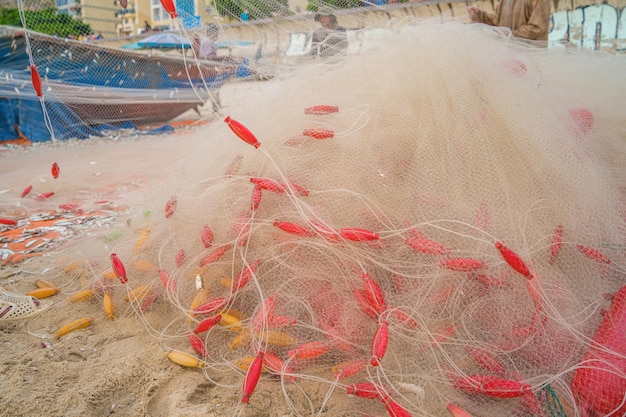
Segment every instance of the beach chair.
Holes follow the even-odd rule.
[[[310,55],[311,48],[311,44],[312,38],[305,32],[294,32],[290,34],[290,42],[288,47],[285,53],[285,56],[290,57],[300,57]]]

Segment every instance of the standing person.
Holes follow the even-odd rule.
[[[510,28],[514,36],[530,40],[547,41],[548,37],[550,14],[550,5],[548,0],[500,0],[495,9],[495,13],[487,13],[474,6],[467,8],[470,19],[474,22],[483,23],[493,26],[506,27]]]
[[[217,58],[217,53],[215,43],[217,39],[219,32],[219,27],[214,24],[209,24],[207,27],[207,37],[203,38],[200,44],[199,53],[199,57],[203,59],[213,59]]]
[[[322,58],[333,56],[347,49],[348,43],[346,33],[346,29],[338,25],[337,18],[330,9],[323,7],[314,15],[314,20],[320,23],[321,28],[315,30],[312,36],[312,49],[311,54],[314,56],[318,55]]]
[[[219,27],[214,24],[209,24],[207,27],[207,37],[203,38],[200,43],[198,57],[201,59],[210,59],[214,60],[218,59],[215,41],[217,40],[219,32]],[[219,88],[212,88],[209,84],[209,89],[212,101],[212,108],[215,114],[220,114],[221,104],[220,93]]]
[[[191,49],[192,49],[194,57],[199,58],[200,56],[200,48],[201,40],[199,35],[195,34],[193,38],[192,45]]]

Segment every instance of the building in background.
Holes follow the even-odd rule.
[[[160,0],[111,0],[107,1],[97,0],[54,0],[58,13],[67,13],[91,26],[95,34],[101,34],[105,37],[121,37],[142,34],[148,27],[152,30],[172,30],[172,22],[169,15],[162,6]],[[187,29],[191,29],[204,26],[213,21],[217,15],[213,0],[175,0],[180,23]],[[297,14],[305,13],[307,0],[290,0],[288,3],[291,11]]]
[[[104,36],[116,36],[116,25],[118,21],[115,16],[114,10],[114,6],[110,3],[99,0],[56,0],[55,3],[58,13],[66,13],[81,21],[90,25],[95,34],[101,34]]]
[[[152,17],[150,11],[150,4],[151,0],[143,0],[127,1],[126,8],[123,7],[120,0],[113,0],[117,7],[116,16],[118,18],[117,31],[118,36],[130,36],[140,34],[147,30],[146,23],[150,28],[154,28]]]
[[[136,28],[139,22],[137,14],[137,9],[134,2],[127,2],[125,9],[120,3],[122,2],[113,0],[113,4],[116,6],[115,15],[117,19],[116,30],[116,36],[128,36],[136,34]]]
[[[176,8],[182,26],[188,29],[205,26],[216,12],[213,8],[205,7],[213,2],[206,0],[175,0]],[[171,28],[171,21],[168,14],[161,5],[160,0],[150,0],[151,21],[155,27]]]

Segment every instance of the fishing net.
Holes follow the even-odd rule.
[[[195,131],[194,149],[169,161],[167,168],[136,160],[147,172],[144,189],[118,199],[128,207],[113,230],[81,238],[77,245],[61,251],[66,272],[88,282],[95,295],[115,306],[106,314],[135,316],[175,363],[202,368],[204,376],[236,401],[223,415],[254,415],[254,402],[263,402],[264,393],[277,392],[292,415],[480,416],[621,415],[626,411],[625,328],[626,324],[624,174],[626,136],[624,62],[619,56],[538,47],[513,39],[506,29],[464,24],[453,19],[410,19],[396,20],[380,31],[368,31],[357,54],[338,42],[341,53],[293,55],[298,65],[276,65],[264,88],[249,87],[250,99],[223,110],[225,116]],[[345,26],[368,24],[357,17],[334,12]]]

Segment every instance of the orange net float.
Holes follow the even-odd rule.
[[[389,389],[373,383],[371,382],[360,382],[347,386],[346,391],[348,395],[352,395],[363,398],[372,399],[380,399],[388,396]]]
[[[338,379],[348,378],[355,375],[359,373],[365,369],[367,365],[367,361],[362,359],[356,359],[333,366],[332,370],[334,378]]]
[[[224,120],[233,132],[240,138],[245,142],[255,147],[255,148],[259,148],[261,144],[254,135],[249,129],[239,122],[233,119],[228,115]]]
[[[358,228],[343,228],[339,230],[339,235],[345,239],[352,241],[370,241],[379,239],[379,234],[375,232],[366,229]]]
[[[57,179],[60,173],[60,169],[58,164],[56,163],[58,162],[53,162],[51,169],[51,174],[55,180],[56,179]]]
[[[242,391],[241,402],[248,403],[249,399],[257,385],[263,365],[264,353],[265,352],[259,351],[254,359],[251,364],[248,370],[242,387]]]
[[[456,388],[468,393],[472,393],[481,394],[497,398],[515,398],[524,396],[526,393],[531,392],[531,386],[525,382],[505,379],[489,375],[470,375],[460,379],[455,384]]]
[[[36,66],[34,65],[30,65],[31,75],[31,81],[37,96],[41,98],[43,94],[42,91],[42,83],[41,78]]]
[[[500,242],[496,242],[495,246],[500,252],[504,260],[515,270],[529,279],[533,277],[531,273],[526,265],[518,255],[513,251],[504,245]]]
[[[198,353],[201,357],[205,357],[209,356],[209,353],[205,343],[203,339],[199,337],[196,333],[190,333],[188,337],[189,339],[190,344],[194,351]]]
[[[173,195],[170,198],[167,202],[164,209],[166,218],[170,218],[175,212],[177,207],[177,197]]]
[[[273,226],[277,227],[284,231],[288,233],[305,237],[311,237],[315,236],[315,233],[303,226],[294,223],[275,220],[273,223]]]
[[[217,261],[223,256],[232,248],[232,244],[227,244],[222,246],[215,249],[200,260],[200,267],[202,267]]]
[[[36,200],[44,200],[48,198],[49,198],[55,194],[54,192],[45,192],[40,194],[35,197]]]
[[[262,195],[262,191],[260,187],[256,186],[253,189],[251,198],[251,202],[250,209],[254,211],[258,209],[261,201]]]
[[[308,129],[304,129],[302,133],[304,136],[311,137],[316,139],[320,139],[333,138],[334,136],[334,131],[328,129],[320,128],[310,128]]]
[[[209,330],[217,324],[222,320],[222,316],[218,314],[218,315],[211,317],[209,317],[201,321],[196,327],[193,331],[193,332],[197,334],[205,332]]]
[[[552,265],[555,261],[561,249],[562,244],[563,230],[562,225],[558,225],[555,229],[552,237],[552,241],[549,248],[550,256],[550,262]]]
[[[111,263],[112,265],[113,271],[118,279],[124,284],[128,282],[128,280],[124,264],[114,252],[110,256]]]
[[[584,135],[588,133],[592,128],[594,124],[594,118],[593,113],[586,108],[582,107],[572,107],[568,109],[568,113],[576,125],[576,129],[574,129],[574,134],[580,134]]]
[[[18,222],[14,220],[6,218],[0,218],[0,224],[11,226],[14,226],[18,224]]]
[[[247,284],[253,276],[257,269],[261,263],[261,261],[257,259],[252,262],[248,265],[246,265],[234,281],[232,291],[235,292],[239,291],[242,288],[247,285]]]
[[[308,115],[322,115],[326,114],[335,113],[339,111],[338,106],[331,105],[327,105],[323,104],[324,105],[316,105],[308,107],[304,109],[304,113]]]
[[[614,295],[611,305],[593,336],[593,342],[575,372],[571,384],[572,391],[576,394],[581,407],[591,410],[599,415],[624,415],[626,411],[626,405],[623,400],[626,389],[626,379],[623,375],[626,370],[626,346],[623,342],[626,331],[626,284]]]
[[[172,280],[168,273],[163,269],[159,269],[159,276],[164,288],[170,293],[172,294],[176,292],[177,287],[176,286],[176,282]]]
[[[388,322],[383,320],[379,325],[372,340],[371,351],[371,360],[370,362],[372,366],[379,366],[381,361],[385,354],[387,350],[389,337]]]
[[[440,267],[448,269],[453,271],[464,272],[471,272],[486,268],[487,267],[485,263],[479,260],[471,258],[452,258],[440,261]]]
[[[280,375],[281,377],[292,381],[296,380],[295,374],[294,376],[292,369],[285,365],[284,361],[274,354],[270,352],[265,352],[263,359],[263,364],[267,370],[273,373]]]
[[[597,261],[603,263],[610,264],[612,260],[608,259],[599,249],[592,248],[578,244],[576,246],[577,249],[589,258]]]
[[[296,347],[289,351],[290,358],[303,359],[310,359],[315,358],[322,355],[328,351],[330,347],[327,343],[319,341],[312,341]]]
[[[206,224],[202,227],[201,232],[201,240],[203,244],[203,246],[207,249],[211,247],[213,243],[213,238],[214,238],[212,230],[208,224]]]
[[[22,198],[26,196],[30,193],[32,189],[32,185],[29,185],[25,187],[22,192],[21,195]]]

